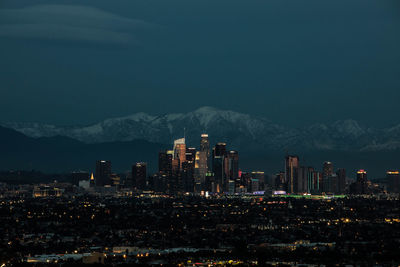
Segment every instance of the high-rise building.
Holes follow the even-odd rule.
[[[300,166],[298,170],[298,174],[295,180],[294,189],[295,193],[304,193],[309,192],[308,189],[308,184],[310,177],[310,173],[312,173],[314,171],[312,167],[308,167]]]
[[[224,165],[225,169],[225,176],[230,180],[235,180],[238,178],[239,172],[239,158],[238,151],[232,151],[234,150],[230,151],[226,154]]]
[[[336,173],[338,178],[338,182],[337,191],[338,194],[342,194],[345,193],[346,187],[346,170],[342,168],[340,169],[338,169]]]
[[[181,180],[182,185],[180,187],[186,192],[193,192],[194,188],[194,183],[195,163],[196,153],[197,153],[195,148],[187,148],[186,153],[186,160],[182,165],[181,177],[182,181]]]
[[[324,177],[328,177],[330,176],[334,173],[333,168],[333,166],[332,162],[326,161],[323,164],[323,175]]]
[[[146,188],[147,168],[147,164],[143,162],[138,162],[132,166],[132,173],[133,187],[139,190],[145,190]]]
[[[171,150],[166,150],[168,151],[163,151],[159,152],[159,158],[158,162],[159,168],[159,172],[168,176],[172,175],[172,169],[173,151]]]
[[[178,171],[182,170],[182,165],[186,160],[186,149],[185,138],[181,138],[174,141],[174,156],[173,158],[175,161],[178,160],[178,165],[179,165],[178,169],[179,169]],[[176,166],[176,163],[175,164]]]
[[[258,179],[259,183],[259,190],[263,191],[265,189],[266,183],[266,177],[264,172],[260,171],[254,171],[250,173],[252,174],[251,175],[252,179]]]
[[[297,181],[298,175],[299,161],[299,157],[295,155],[287,155],[285,159],[285,182],[287,183],[288,187],[288,193],[292,193],[291,194],[295,193],[295,182]]]
[[[107,160],[97,160],[96,163],[95,178],[96,186],[112,185],[111,184],[111,161]]]
[[[208,137],[208,134],[202,134],[201,136],[200,147],[200,151],[202,151],[206,152],[207,157],[210,157],[210,145]]]
[[[400,193],[400,175],[399,171],[395,170],[390,170],[392,171],[387,171],[386,176],[387,174],[387,183],[388,181],[387,191],[391,193]]]
[[[367,179],[367,172],[363,169],[361,169],[357,171],[357,182],[365,182],[365,184],[368,180]]]
[[[213,150],[213,157],[221,156],[220,157],[227,155],[226,154],[226,143],[225,143],[220,142],[216,144]]]
[[[284,172],[280,171],[282,172],[277,173],[275,177],[274,189],[278,191],[287,191],[287,184],[285,178],[285,172]]]
[[[206,174],[210,167],[209,161],[210,159],[210,147],[208,138],[208,134],[203,134],[201,135],[200,146],[200,150],[196,152],[195,159],[194,182],[194,184],[195,192],[199,193],[202,191],[207,191],[205,188],[206,178]]]
[[[369,192],[367,176],[367,172],[363,169],[361,169],[357,171],[357,179],[355,183],[351,184],[350,188],[350,192],[353,194],[368,194]]]
[[[227,186],[225,168],[226,147],[226,143],[217,143],[215,147],[213,149],[212,168],[214,175],[216,184],[219,191],[217,192],[224,192],[228,189]]]
[[[330,178],[334,173],[333,163],[329,161],[325,161],[323,164],[322,177],[322,183],[320,184],[320,188],[321,192],[329,192],[331,188],[329,188],[330,181]]]

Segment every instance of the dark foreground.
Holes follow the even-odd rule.
[[[138,198],[111,198],[87,196],[78,196],[65,198],[0,199],[0,264],[72,264],[101,262],[107,264],[142,264],[223,265],[274,265],[317,264],[334,265],[339,264],[384,265],[391,266],[400,264],[400,221],[399,200],[395,199],[361,198],[349,198],[330,200],[258,197],[226,197],[216,198],[147,196]]]

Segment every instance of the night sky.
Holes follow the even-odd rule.
[[[383,127],[399,123],[400,75],[400,0],[310,0],[306,1],[284,0],[157,0],[125,0],[67,1],[1,0],[0,6],[0,121],[34,121],[61,124],[83,124],[142,111],[154,114],[190,111],[205,105],[263,116],[282,124],[298,126],[351,118],[371,126]]]

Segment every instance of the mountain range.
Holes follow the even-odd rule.
[[[400,149],[400,124],[393,127],[382,129],[364,126],[354,120],[345,120],[337,121],[331,124],[315,124],[308,127],[298,128],[292,128],[273,122],[266,118],[225,110],[221,110],[211,107],[203,107],[188,113],[175,113],[156,116],[143,113],[138,113],[124,117],[109,119],[94,124],[82,126],[60,126],[37,123],[2,123],[4,127],[11,128],[28,136],[37,138],[43,137],[66,136],[87,143],[122,142],[137,140],[144,140],[157,143],[170,144],[176,139],[186,135],[188,142],[191,146],[198,146],[200,134],[208,133],[212,143],[222,141],[229,143],[233,149],[246,150],[303,151],[383,151]]]
[[[148,162],[149,173],[157,171],[158,151],[172,147],[173,140],[185,135],[189,146],[198,147],[201,133],[208,133],[212,147],[217,142],[222,141],[227,143],[228,149],[238,149],[240,156],[240,169],[245,170],[262,170],[272,174],[283,169],[283,158],[286,153],[298,154],[302,165],[313,166],[320,169],[324,160],[334,161],[335,167],[345,167],[351,175],[357,168],[366,168],[374,177],[383,177],[386,170],[400,168],[400,125],[391,128],[381,129],[364,126],[353,120],[338,121],[331,124],[317,124],[302,128],[292,128],[275,123],[265,118],[208,107],[204,107],[185,114],[179,113],[156,116],[143,113],[139,113],[124,117],[105,120],[95,124],[83,126],[59,126],[36,123],[3,123],[0,127],[0,170],[15,169],[34,169],[49,172],[66,172],[76,170],[93,171],[96,159],[110,159],[113,163],[113,170],[121,172],[129,170],[132,163],[139,161]]]

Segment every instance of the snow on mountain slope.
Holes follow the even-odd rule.
[[[331,124],[317,124],[301,129],[289,128],[272,122],[264,118],[227,110],[221,110],[211,107],[202,107],[192,112],[167,114],[156,116],[141,112],[124,117],[108,119],[98,123],[82,127],[78,126],[60,127],[54,125],[34,123],[8,123],[2,124],[6,127],[12,128],[31,137],[47,137],[59,135],[73,138],[88,143],[95,143],[119,141],[129,141],[137,139],[142,139],[154,142],[169,144],[175,139],[182,137],[186,128],[186,136],[189,145],[198,146],[200,133],[208,133],[212,142],[223,141],[228,142],[231,148],[238,149],[254,149],[291,150],[295,149],[318,150],[377,150],[398,149],[400,140],[400,125],[392,128],[382,130],[364,127],[354,120],[344,120],[335,122]]]

